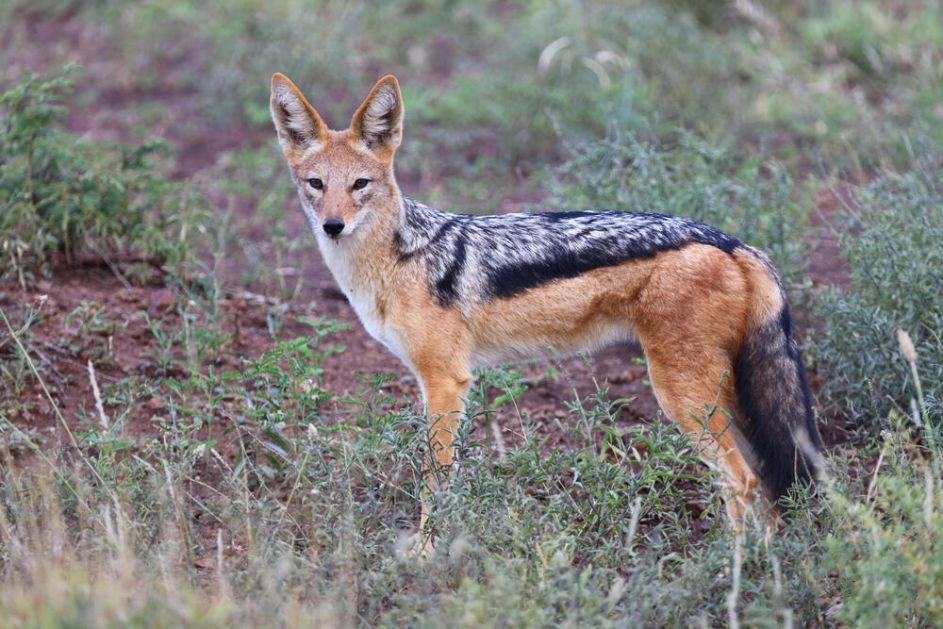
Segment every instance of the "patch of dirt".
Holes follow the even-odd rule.
[[[92,362],[99,390],[106,391],[110,385],[135,376],[143,383],[166,377],[185,377],[179,348],[160,335],[173,333],[182,327],[181,312],[185,312],[186,297],[176,290],[161,284],[130,288],[107,268],[90,266],[83,268],[62,269],[25,290],[14,284],[0,285],[0,304],[16,326],[28,307],[41,313],[24,336],[40,374],[67,421],[98,423],[88,363]],[[217,355],[207,362],[217,369],[241,369],[243,359],[257,356],[274,344],[267,333],[265,317],[259,306],[241,298],[221,302],[222,328],[232,336]],[[33,413],[19,419],[52,437],[52,444],[65,445],[67,437],[40,384],[35,384],[23,402]],[[125,402],[132,408],[128,427],[131,434],[152,434],[154,429],[149,420],[162,405],[146,397]],[[119,412],[119,404],[106,405],[106,413]],[[200,320],[193,320],[190,325],[199,326]]]
[[[848,290],[851,283],[850,271],[847,259],[839,244],[835,224],[842,212],[854,207],[854,197],[855,187],[849,183],[841,182],[831,187],[819,190],[814,199],[814,208],[809,217],[811,233],[808,237],[808,272],[813,284],[813,290],[822,290],[830,286]]]

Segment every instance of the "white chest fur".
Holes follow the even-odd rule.
[[[358,264],[354,251],[357,243],[342,239],[335,241],[319,234],[317,239],[323,259],[339,287],[346,297],[366,330],[374,338],[384,345],[407,365],[411,367],[403,337],[397,328],[383,317],[379,311],[377,299],[380,286],[378,279],[372,278]]]

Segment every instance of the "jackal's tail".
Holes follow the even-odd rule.
[[[749,269],[748,274],[753,291],[754,306],[752,320],[734,364],[734,382],[737,399],[743,418],[743,430],[756,458],[756,472],[774,499],[781,499],[795,482],[813,482],[816,477],[821,441],[817,428],[805,369],[794,333],[790,311],[774,268],[763,253],[750,249],[736,256]]]

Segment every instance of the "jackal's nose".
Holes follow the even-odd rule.
[[[329,237],[334,238],[338,237],[344,229],[345,224],[342,220],[336,219],[326,219],[323,224],[323,228],[325,232]]]

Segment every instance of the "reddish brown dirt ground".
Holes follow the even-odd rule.
[[[197,93],[184,78],[181,65],[187,54],[199,59],[200,51],[184,51],[161,60],[160,81],[143,90],[121,71],[121,53],[103,32],[69,14],[52,20],[21,16],[10,28],[1,49],[6,66],[1,79],[7,83],[28,69],[38,72],[52,70],[66,61],[80,62],[85,68],[78,87],[78,103],[66,121],[69,130],[100,139],[134,141],[140,104],[156,105],[161,113],[148,119],[149,134],[166,139],[179,153],[171,175],[192,177],[214,166],[226,150],[270,141],[267,135],[231,128],[217,129],[203,119]],[[133,374],[145,374],[157,368],[154,356],[159,351],[142,313],[168,324],[177,324],[184,295],[172,287],[158,284],[127,288],[109,268],[90,267],[56,270],[52,276],[24,289],[12,283],[0,286],[0,306],[16,315],[45,295],[44,316],[31,329],[31,341],[65,417],[94,421],[94,404],[86,363],[92,358],[102,387]],[[564,416],[564,403],[594,394],[598,383],[608,383],[610,399],[636,398],[620,418],[626,425],[656,415],[657,408],[646,381],[645,367],[632,361],[641,355],[635,347],[616,347],[588,359],[566,358],[555,365],[559,375],[549,379],[542,365],[525,366],[531,384],[516,406],[546,432],[550,448],[560,441],[554,420]],[[356,373],[392,372],[398,375],[385,389],[401,403],[415,403],[419,395],[415,384],[395,358],[365,333],[331,279],[313,245],[282,263],[304,273],[304,291],[291,305],[291,313],[326,317],[350,324],[348,329],[333,338],[348,350],[327,360],[322,387],[342,397],[363,386]],[[220,317],[233,336],[216,357],[216,367],[238,369],[244,359],[256,357],[275,344],[267,331],[265,306],[245,297],[237,284],[229,285],[233,296],[222,301]],[[827,230],[817,228],[811,271],[815,283],[841,282],[837,248]],[[31,384],[24,393],[34,401],[33,412],[17,420],[61,443],[65,438],[40,386]],[[117,326],[109,342],[107,332],[83,336],[67,316],[85,301],[103,305],[105,318]],[[150,419],[160,408],[160,400],[141,399],[131,429],[144,434],[154,429]],[[514,410],[506,408],[497,420],[513,443],[519,423]],[[291,231],[307,229],[300,213],[295,207],[284,214]],[[289,321],[280,334],[285,339],[304,332],[305,325]],[[236,209],[249,224],[254,207],[247,203]],[[226,275],[237,278],[240,263],[237,259]],[[2,347],[0,357],[11,354],[11,347]],[[111,343],[105,357],[101,348]],[[513,198],[500,207],[515,205]]]

